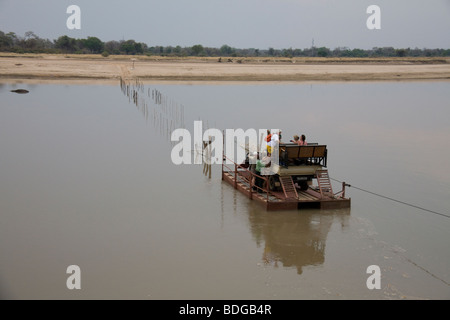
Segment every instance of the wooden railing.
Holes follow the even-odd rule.
[[[334,197],[337,198],[345,198],[345,187],[348,186],[352,186],[344,182],[342,182],[342,190],[334,194]]]
[[[269,187],[269,176],[262,176],[252,172],[246,167],[242,165],[235,163],[232,159],[227,158],[224,154],[222,164],[222,174],[226,172],[234,174],[234,188],[237,189],[238,177],[244,182],[248,183],[249,187],[249,198],[251,199],[253,198],[253,194],[258,192],[260,189],[265,195],[267,202],[270,202],[270,195],[272,194]],[[263,180],[264,182],[262,188],[254,184],[252,181],[258,179],[256,178]],[[229,167],[227,163],[226,164],[227,160],[231,162],[233,167]],[[252,189],[256,187],[256,191]],[[242,174],[243,171],[247,174]]]

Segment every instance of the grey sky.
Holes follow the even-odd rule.
[[[21,36],[27,31],[34,31],[38,36],[52,40],[62,35],[78,38],[95,36],[104,41],[126,39],[132,39],[153,46],[157,45],[190,46],[197,44],[213,47],[219,47],[224,44],[239,48],[310,48],[313,37],[315,46],[362,48],[392,46],[398,48],[450,48],[450,0],[246,0],[104,0],[0,0],[0,30],[6,32],[14,32]],[[69,16],[65,11],[70,4],[77,4],[81,9],[81,30],[68,30],[65,22]],[[370,15],[366,13],[367,6],[377,4],[381,9],[381,30],[367,30],[366,21]]]

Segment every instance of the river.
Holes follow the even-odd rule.
[[[450,299],[450,164],[450,82],[229,83],[148,83],[141,87],[137,105],[117,85],[97,84],[41,84],[3,81],[0,88],[0,298],[17,299]],[[173,165],[170,154],[174,145],[169,134],[177,127],[192,128],[194,120],[202,120],[205,128],[281,128],[284,141],[296,134],[305,134],[308,141],[328,145],[328,169],[332,178],[352,184],[346,191],[352,202],[351,209],[282,211],[268,212],[221,180],[220,165],[213,165],[211,178],[203,174],[201,165]],[[80,266],[81,290],[68,290],[67,266]],[[381,272],[381,289],[369,289],[367,267],[377,265]],[[29,94],[17,94],[9,91],[20,88],[29,90]],[[155,94],[161,94],[164,102],[155,103]]]

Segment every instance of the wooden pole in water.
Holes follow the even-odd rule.
[[[203,174],[207,175],[207,166],[205,160],[204,162],[206,149],[207,146],[205,141],[202,141],[202,154],[203,170]]]
[[[234,162],[235,167],[234,174],[235,177],[234,182],[234,188],[237,189],[237,170],[238,172],[237,168],[237,164],[235,163]]]
[[[225,154],[225,139],[221,139],[223,140],[222,153],[222,157],[221,170],[222,172],[221,171],[222,178],[220,179],[224,180],[224,170]],[[222,137],[226,136],[223,134],[225,133],[223,129],[222,136]]]
[[[249,198],[252,199],[253,199],[253,177],[252,173],[250,173],[249,186],[250,187],[249,190]]]
[[[209,147],[209,152],[208,157],[209,165],[208,163],[209,171],[209,179],[211,179],[211,170],[212,154],[212,148],[211,143],[212,145],[211,137],[210,135],[208,139]]]

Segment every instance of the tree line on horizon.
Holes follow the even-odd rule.
[[[298,49],[278,49],[270,48],[266,50],[253,48],[241,49],[231,47],[225,44],[219,48],[205,47],[199,44],[190,47],[172,46],[149,46],[144,43],[133,40],[108,41],[103,43],[99,38],[90,36],[84,39],[77,39],[64,35],[53,41],[41,38],[31,31],[26,32],[23,37],[17,35],[13,32],[5,33],[0,30],[0,51],[4,52],[25,53],[101,54],[106,57],[111,54],[118,55],[172,56],[177,57],[197,56],[204,57],[218,57],[222,56],[237,57],[286,57],[290,58],[297,57],[417,57],[450,57],[450,49],[404,48],[397,49],[392,47],[373,48],[368,50],[353,48],[339,47],[332,50],[326,47]]]

